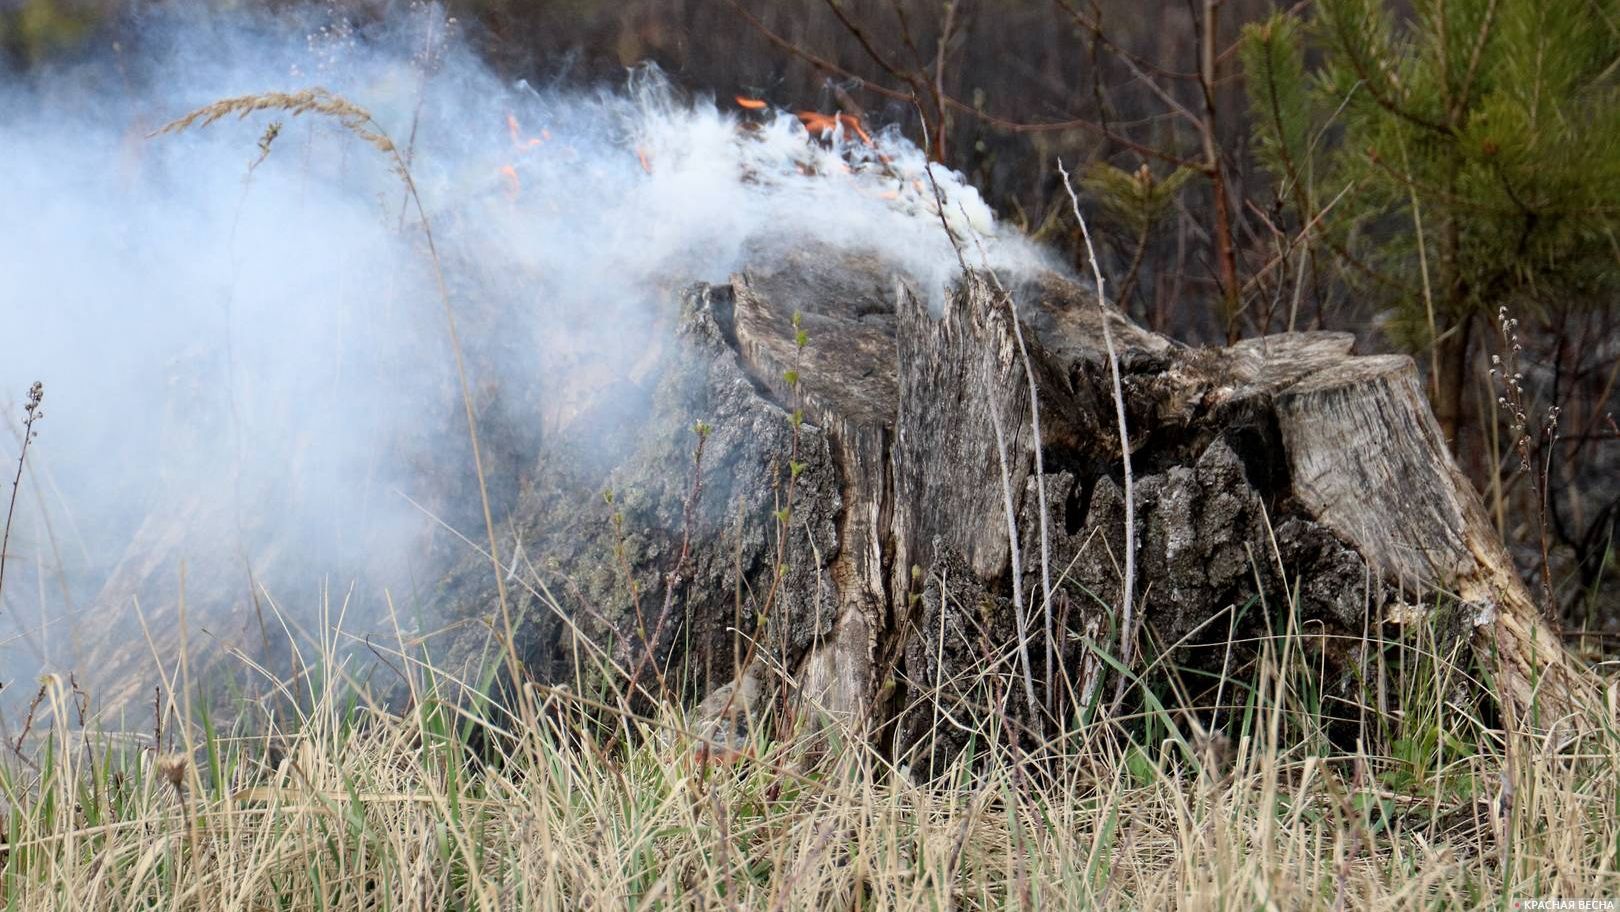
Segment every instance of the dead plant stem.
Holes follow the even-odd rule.
[[[1131,449],[1122,387],[1120,361],[1114,343],[1104,291],[1105,284],[1087,224],[1081,212],[1077,195],[1070,176],[1059,159],[1058,168],[1084,239],[1097,293],[1097,300],[1110,367],[1121,455],[1125,517],[1125,547],[1120,644],[1120,662],[1126,669],[1130,668],[1134,653],[1134,595],[1136,536],[1133,474],[1131,464]],[[1123,698],[1127,675],[1122,674],[1117,680],[1110,715],[1117,711]]]

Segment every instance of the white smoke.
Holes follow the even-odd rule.
[[[674,316],[674,290],[693,281],[718,282],[751,263],[811,244],[854,249],[887,258],[936,297],[959,268],[936,199],[971,263],[985,256],[1008,272],[1045,263],[1041,253],[1001,229],[973,187],[927,159],[894,130],[863,137],[849,123],[813,137],[794,114],[682,99],[655,71],[633,70],[623,85],[590,92],[503,83],[470,52],[440,11],[422,11],[387,29],[189,16],[144,22],[138,39],[77,65],[0,83],[0,400],[8,412],[0,452],[14,454],[13,433],[28,383],[45,381],[47,414],[30,457],[0,612],[23,639],[0,645],[0,671],[10,677],[35,657],[70,666],[78,629],[129,609],[102,587],[122,562],[127,573],[167,514],[209,547],[182,556],[194,565],[261,566],[296,539],[297,560],[282,555],[280,582],[308,590],[386,567],[380,578],[397,581],[432,524],[399,495],[414,477],[400,455],[451,424],[450,346],[420,222],[387,158],[321,115],[266,111],[174,135],[148,136],[165,122],[222,97],[322,86],[364,108],[404,153],[436,239],[453,306],[464,317],[479,390],[576,369],[579,352],[626,372]],[[272,121],[282,125],[262,155],[259,145]]]

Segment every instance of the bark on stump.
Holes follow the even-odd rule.
[[[977,722],[1011,680],[1007,712],[1028,719],[1011,586],[1022,585],[1037,702],[1071,708],[1111,673],[1098,653],[1118,654],[1123,529],[1122,456],[1101,327],[1109,319],[1121,363],[1136,491],[1140,612],[1157,641],[1216,668],[1229,630],[1309,630],[1348,686],[1382,624],[1412,621],[1425,605],[1452,604],[1446,634],[1482,653],[1510,711],[1546,727],[1596,698],[1593,680],[1544,623],[1443,441],[1409,357],[1352,355],[1351,335],[1303,332],[1246,341],[1224,349],[1190,349],[1137,327],[1073,282],[1048,274],[1013,287],[1039,400],[1041,440],[1035,440],[1027,375],[1005,297],[975,275],[936,314],[883,264],[818,250],[688,292],[669,342],[647,374],[592,391],[594,403],[557,424],[507,523],[501,559],[514,565],[518,650],[534,680],[572,685],[650,664],[692,698],[726,686],[752,650],[754,678],[791,681],[789,704],[880,726],[907,745],[950,751],[961,715]],[[437,603],[450,619],[494,614],[494,585],[487,559],[472,558],[444,578]],[[1045,486],[1054,637],[1049,677],[1038,491]],[[436,655],[478,662],[489,642],[486,628],[435,644]],[[1005,505],[1011,491],[1023,577],[1014,581]],[[698,496],[692,500],[698,424],[706,425]]]

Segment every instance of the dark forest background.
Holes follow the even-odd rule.
[[[781,108],[856,115],[872,127],[894,126],[977,186],[1002,218],[1082,264],[1085,250],[1056,163],[1076,173],[1113,298],[1143,324],[1196,346],[1297,329],[1356,331],[1362,350],[1403,350],[1424,368],[1439,421],[1533,583],[1550,582],[1549,606],[1571,632],[1620,632],[1615,536],[1620,530],[1620,326],[1620,3],[1615,0],[1323,0],[1290,4],[1251,0],[464,0],[445,7],[493,66],[511,80],[621,83],[626,67],[652,60],[688,92],[762,99]],[[155,5],[114,0],[0,0],[0,67],[20,79],[63,59],[113,53]],[[327,8],[362,25],[402,14],[399,3],[344,2]]]

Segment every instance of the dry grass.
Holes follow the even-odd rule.
[[[1362,724],[1363,750],[1333,750],[1298,646],[1282,641],[1245,676],[1230,679],[1226,737],[1199,737],[1195,722],[1148,697],[1134,719],[1078,727],[1035,754],[1007,750],[993,720],[984,727],[976,764],[960,760],[929,782],[890,764],[846,730],[820,742],[756,734],[751,758],[706,766],[678,715],[624,718],[636,737],[611,751],[577,735],[579,720],[600,706],[562,691],[534,690],[536,727],[517,732],[482,763],[468,749],[472,718],[435,697],[460,686],[423,667],[417,709],[401,717],[381,712],[350,687],[309,683],[342,677],[334,632],[323,638],[317,670],[271,687],[293,711],[243,710],[227,732],[216,729],[200,699],[195,720],[154,734],[117,735],[82,717],[83,700],[65,682],[49,679],[28,744],[0,764],[6,826],[2,886],[11,909],[699,909],[1378,908],[1504,908],[1510,897],[1605,896],[1620,891],[1620,737],[1610,731],[1564,747],[1492,730],[1458,706],[1436,700],[1461,672],[1417,654],[1391,712]]]
[[[321,87],[314,87],[296,92],[271,92],[221,99],[192,111],[153,132],[152,137],[184,132],[191,129],[207,127],[227,117],[245,118],[256,113],[274,111],[296,116],[312,113],[330,118],[384,155],[396,160],[396,167],[404,167],[394,143],[365,109]],[[260,148],[268,153],[267,142]]]

